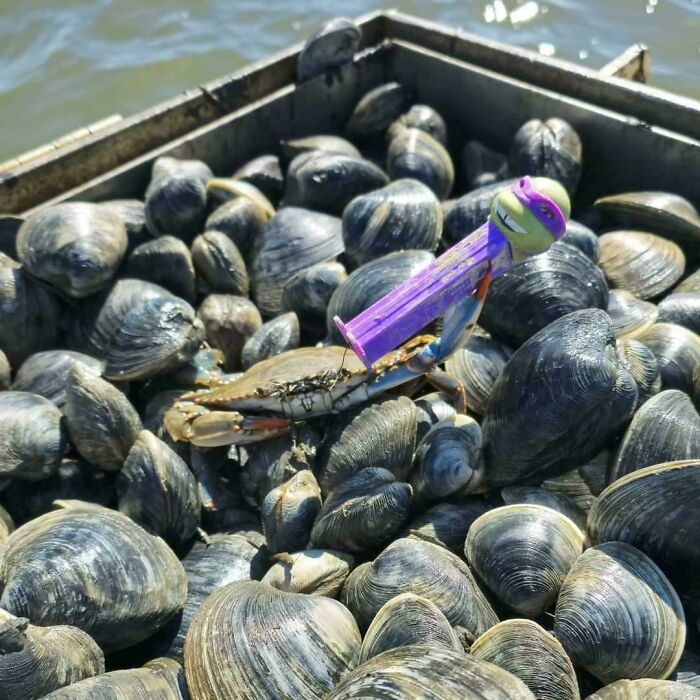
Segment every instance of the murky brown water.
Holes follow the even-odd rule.
[[[375,0],[267,0],[20,0],[0,0],[0,161],[114,113],[128,115],[303,39],[324,19],[337,15],[356,16],[379,7]],[[648,44],[652,52],[652,84],[700,98],[700,0],[478,0],[392,0],[391,6],[454,27],[598,67],[636,41]]]

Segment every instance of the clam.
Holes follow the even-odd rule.
[[[537,119],[530,120],[521,126],[515,134],[510,150],[509,163],[511,174],[518,176],[530,175],[547,177],[559,181],[572,195],[575,191],[581,174],[582,154],[582,145],[579,136],[569,123],[560,118],[550,118],[544,121]]]
[[[40,516],[19,528],[8,539],[0,567],[0,579],[3,591],[0,607],[18,616],[26,617],[40,625],[67,624],[78,627],[92,636],[106,652],[122,649],[146,638],[155,632],[184,606],[186,595],[186,580],[183,568],[172,551],[160,538],[150,535],[123,514],[98,506],[63,509]]]
[[[255,240],[249,260],[249,268],[253,290],[253,296],[260,311],[266,315],[275,315],[282,311],[282,292],[287,282],[298,272],[316,263],[333,260],[343,252],[342,227],[339,219],[324,214],[290,206],[282,209],[267,223]]]
[[[40,627],[30,624],[28,620],[0,611],[0,694],[9,700],[32,700],[43,697],[52,691],[104,672],[105,668],[103,653],[93,639],[86,633],[72,626],[58,626]]]
[[[0,349],[0,392],[9,389],[11,382],[11,368],[8,359],[4,352]]]
[[[164,443],[147,430],[143,430],[138,435],[126,458],[117,480],[117,490],[119,510],[150,531],[160,536],[174,548],[181,547],[192,540],[200,524],[201,505],[195,480],[186,463]]]
[[[11,532],[15,531],[15,524],[11,516],[6,509],[0,506],[0,545],[4,544]],[[6,491],[8,487],[2,490]]]
[[[544,506],[560,513],[570,519],[582,532],[586,531],[587,512],[566,495],[542,487],[512,486],[501,489],[501,498],[507,505],[522,504]]]
[[[627,369],[634,379],[638,388],[638,405],[640,405],[650,397],[661,390],[662,383],[659,362],[653,352],[643,343],[635,339],[624,337],[617,340],[616,345],[621,364]]]
[[[700,336],[681,326],[668,323],[656,323],[639,336],[639,340],[653,352],[658,361],[663,389],[678,389],[688,392],[692,391],[692,380],[693,372],[700,361]]]
[[[424,700],[535,700],[534,696],[520,680],[510,673],[490,663],[478,660],[457,650],[417,644],[389,650],[367,661],[343,678],[328,696],[326,700],[364,700],[384,698],[400,699],[417,698]]]
[[[279,159],[276,155],[269,154],[257,157],[246,163],[236,170],[233,175],[233,179],[248,183],[256,187],[275,207],[280,201],[284,188],[284,180]]]
[[[472,334],[462,348],[458,349],[446,362],[446,369],[448,373],[459,381],[464,386],[469,411],[484,416],[495,383],[513,353],[509,348],[478,327]]]
[[[352,571],[344,586],[341,599],[353,614],[361,630],[365,630],[385,603],[401,593],[413,593],[429,600],[437,606],[456,630],[471,642],[492,626],[498,622],[498,618],[476,583],[468,567],[458,556],[439,546],[419,539],[403,538],[395,540],[372,561],[364,563]]]
[[[12,391],[0,392],[0,476],[35,481],[43,479],[56,472],[67,446],[67,434],[63,418],[58,408],[48,399],[28,392]]]
[[[579,686],[574,668],[563,647],[556,638],[533,621],[524,619],[511,619],[498,624],[488,630],[474,642],[470,649],[470,653],[475,659],[491,663],[511,673],[523,681],[536,697],[545,700],[580,700]]]
[[[263,324],[245,343],[241,352],[241,365],[244,370],[248,369],[258,362],[299,347],[300,339],[300,331],[299,320],[295,312],[288,312],[280,315]]]
[[[244,202],[239,202],[243,209],[237,213],[235,209],[229,212],[229,216],[222,216],[219,223],[224,226],[237,222],[245,227],[250,224],[250,217],[254,219],[263,214],[265,222],[275,214],[275,208],[265,195],[255,186],[242,180],[231,178],[215,178],[207,181],[206,188],[210,209],[215,211],[224,204],[240,198],[249,200],[256,205],[257,213],[249,211],[247,207],[243,207]],[[235,226],[230,226],[231,236],[235,238]],[[246,244],[241,241],[241,247],[246,248]]]
[[[609,293],[607,311],[612,321],[616,336],[622,338],[635,338],[641,335],[651,327],[657,320],[659,312],[654,304],[635,297],[631,292],[621,289],[612,289]]]
[[[605,233],[600,238],[600,255],[599,264],[611,286],[629,291],[640,299],[648,299],[656,297],[673,287],[683,275],[685,268],[685,257],[680,247],[671,241],[651,233],[624,230]]]
[[[620,680],[607,686],[588,696],[585,700],[700,700],[700,691],[684,684],[672,681],[645,679],[637,680]]]
[[[464,495],[478,492],[483,483],[483,467],[481,451],[481,430],[479,424],[470,417],[460,414],[443,419],[435,424],[416,446],[415,465],[409,478],[417,500],[436,501],[457,493]]]
[[[678,292],[670,295],[659,302],[658,307],[658,317],[660,322],[676,324],[687,328],[695,333],[700,333],[700,294],[691,292]]]
[[[168,157],[161,157],[154,161],[151,180],[145,194],[145,213],[147,226],[152,235],[157,236],[170,234],[189,242],[193,236],[201,230],[205,219],[207,200],[206,182],[214,176],[210,169],[202,161],[192,160],[179,160]]]
[[[553,321],[575,311],[591,308],[605,309],[608,304],[608,287],[600,270],[585,254],[565,243],[558,242],[544,253],[522,261],[493,281],[480,318],[480,323],[485,329],[516,346],[521,344]]]
[[[224,234],[242,251],[247,252],[264,225],[274,216],[274,210],[269,202],[250,196],[235,196],[222,204],[212,212],[205,222],[205,231],[216,231]],[[260,197],[265,197],[260,192]]]
[[[384,186],[389,182],[386,174],[377,166],[365,159],[321,151],[311,151],[300,154],[291,162],[286,176],[284,202],[288,206],[296,206],[340,216],[348,203],[357,196]]]
[[[151,239],[151,235],[146,226],[145,211],[145,205],[143,201],[139,199],[122,199],[120,200],[108,200],[97,203],[100,207],[108,210],[112,213],[119,217],[124,225],[128,241],[127,251],[131,251],[137,246]]]
[[[159,238],[147,241],[134,248],[128,258],[125,268],[126,276],[137,279],[142,279],[159,285],[188,301],[193,303],[195,296],[195,272],[189,248],[182,240],[170,235],[164,235]]]
[[[60,408],[65,404],[69,372],[72,368],[78,365],[93,376],[99,377],[102,370],[102,362],[88,355],[78,352],[67,350],[52,350],[36,353],[27,358],[18,369],[11,387],[16,391],[24,391],[40,395],[50,400]]]
[[[363,138],[381,135],[391,123],[401,116],[409,107],[411,103],[411,94],[409,90],[397,82],[390,82],[373,89],[364,95],[355,107],[346,125],[346,132],[352,138]]]
[[[664,574],[652,560],[634,547],[621,542],[610,542],[588,549],[579,557],[566,578],[557,602],[554,625],[554,633],[574,663],[591,673],[604,683],[611,683],[620,679],[652,678],[665,679],[673,671],[683,651],[686,630],[683,609],[676,593]]]
[[[350,552],[374,551],[388,543],[409,517],[411,505],[412,489],[408,484],[396,481],[395,475],[384,468],[367,468],[361,470],[335,487],[327,497],[313,524],[310,541],[311,545],[316,548],[324,547]]]
[[[454,167],[449,153],[441,143],[423,130],[415,128],[407,128],[400,131],[390,142],[387,153],[387,172],[392,180],[398,180],[402,178],[411,178],[419,181],[429,187],[440,200],[447,199],[454,183]]]
[[[359,47],[361,36],[361,30],[352,20],[344,18],[335,18],[326,22],[312,35],[307,39],[297,59],[297,82],[304,82],[352,61],[354,55]]]
[[[416,128],[426,132],[444,146],[447,146],[447,128],[444,120],[438,112],[428,105],[414,104],[408,111],[391,124],[388,130],[387,135],[388,141],[392,139],[405,128]]]
[[[270,491],[264,499],[261,509],[261,519],[268,548],[271,553],[298,551],[305,548],[309,541],[312,526],[321,506],[321,492],[313,472],[306,470],[301,470],[284,483]]]
[[[364,636],[359,660],[361,664],[383,652],[400,647],[416,644],[440,647],[460,651],[464,651],[459,638],[446,618],[436,605],[429,600],[411,593],[404,593],[389,600],[377,613]]]
[[[76,366],[68,374],[66,386],[66,398],[64,412],[71,441],[80,455],[89,462],[98,468],[110,471],[119,470],[124,462],[142,427],[140,418],[137,412],[124,394],[112,385],[81,366]]]
[[[516,351],[496,382],[482,426],[485,446],[486,480],[491,486],[498,487],[518,483],[536,484],[584,463],[600,451],[611,437],[629,420],[636,406],[638,391],[634,378],[621,363],[615,351],[615,341],[611,323],[606,313],[597,309],[586,309],[569,314],[553,322],[531,338]]]
[[[241,368],[241,351],[247,340],[255,334],[262,326],[262,319],[256,306],[246,298],[238,296],[219,294],[213,294],[206,297],[197,311],[197,315],[204,326],[207,341],[211,346],[220,350],[224,356],[223,369],[228,372],[234,371]]]
[[[507,176],[508,165],[506,156],[478,141],[466,141],[462,151],[462,175],[470,190],[493,184]]]
[[[127,234],[122,220],[109,210],[94,204],[79,202],[67,202],[41,210],[29,216],[19,230],[16,241],[19,260],[30,274],[48,283],[69,297],[80,298],[89,296],[104,288],[116,271],[127,249]]]
[[[416,251],[408,250],[389,254],[365,264],[357,269],[342,283],[338,287],[331,297],[327,311],[328,342],[343,343],[343,339],[333,321],[335,314],[344,320],[352,319],[430,263],[435,257],[427,251]]]
[[[597,264],[600,256],[600,245],[598,236],[588,227],[577,221],[569,219],[566,224],[566,230],[561,240],[566,243],[578,249],[591,259],[592,262]]]
[[[245,262],[235,243],[226,235],[218,231],[210,230],[194,238],[191,250],[193,263],[201,289],[205,293],[218,293],[248,296],[249,290],[249,280]]]
[[[414,403],[417,411],[417,440],[422,439],[429,430],[437,423],[443,419],[451,417],[456,415],[456,410],[452,398],[442,392],[431,392],[415,399]]]
[[[324,493],[328,493],[363,469],[377,467],[389,470],[400,480],[404,480],[411,469],[417,429],[416,410],[415,404],[405,396],[394,399],[384,399],[365,408],[355,415],[339,417],[329,431],[321,458],[321,469],[319,475],[319,482]]]
[[[700,268],[683,279],[672,292],[672,294],[690,292],[700,293]]]
[[[310,549],[294,553],[283,553],[272,558],[274,562],[262,579],[263,582],[281,590],[289,592],[328,596],[335,598],[340,592],[353,564],[353,557],[347,553],[331,550]]]
[[[697,688],[700,688],[700,657],[695,649],[689,648],[691,645],[687,645],[670,679],[679,683]]]
[[[565,472],[559,476],[548,479],[542,482],[541,487],[558,495],[566,497],[588,514],[596,496],[606,487],[609,469],[610,454],[607,450],[603,450],[586,464]]]
[[[184,651],[186,677],[192,700],[233,697],[243,700],[262,700],[266,698],[324,698],[346,672],[357,664],[361,639],[355,622],[347,609],[336,601],[326,597],[283,592],[264,583],[239,581],[228,585],[209,596],[196,613],[187,634]]]
[[[567,574],[583,550],[585,536],[575,523],[559,512],[541,505],[517,504],[493,509],[476,519],[469,528],[465,544],[465,555],[470,565],[493,593],[510,608],[522,615],[535,617],[543,613],[555,602]]]
[[[355,264],[359,265],[393,251],[409,249],[436,251],[442,231],[442,211],[437,199],[431,190],[420,182],[410,179],[402,179],[391,183],[382,188],[357,197],[350,202],[343,212],[343,233],[346,254]]]
[[[344,155],[358,159],[362,157],[360,151],[348,140],[336,135],[317,134],[295,139],[280,141],[280,148],[282,161],[285,167],[299,154],[311,151],[322,151],[326,153],[332,153]]]

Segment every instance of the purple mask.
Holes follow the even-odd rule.
[[[530,176],[524,176],[513,186],[512,190],[516,197],[540,222],[551,234],[556,241],[564,234],[566,227],[566,218],[556,203],[550,198],[534,189]]]

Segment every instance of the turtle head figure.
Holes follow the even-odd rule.
[[[567,219],[570,214],[570,200],[563,186],[554,180],[542,177],[523,177],[512,188],[498,194],[492,205],[490,215],[491,221],[509,241],[514,262],[545,251],[564,234]]]

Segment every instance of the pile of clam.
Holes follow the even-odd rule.
[[[203,161],[156,158],[143,201],[65,202],[29,214],[15,235],[0,240],[0,698],[324,699],[370,698],[599,700],[700,698],[700,415],[700,272],[696,272],[700,219],[690,203],[670,193],[614,193],[581,210],[575,193],[586,155],[576,131],[560,118],[528,121],[514,135],[508,155],[467,139],[398,83],[387,83],[366,94],[355,107],[342,134],[313,134],[280,142],[279,149],[216,176]],[[332,369],[315,346],[342,345],[332,316],[349,320],[484,222],[494,195],[524,174],[554,177],[572,194],[574,217],[563,240],[494,281],[477,328],[443,367],[466,388],[468,414],[458,413],[453,399],[418,379],[341,413],[327,414],[242,444],[203,447],[171,438],[162,417],[184,391],[235,382],[245,371],[251,416],[282,415],[286,393],[327,390],[307,378]],[[337,20],[311,39],[300,58],[299,78],[309,79],[352,57],[360,37],[354,25]]]

